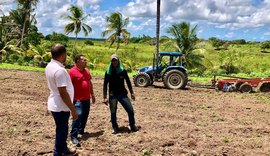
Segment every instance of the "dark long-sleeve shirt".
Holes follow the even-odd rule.
[[[107,87],[109,82],[109,95],[127,95],[128,93],[126,89],[124,84],[124,80],[126,80],[126,83],[131,94],[133,94],[133,91],[131,83],[127,73],[126,70],[121,71],[123,72],[117,73],[116,70],[112,70],[111,75],[107,74],[107,72],[105,72],[103,87],[103,97],[106,98],[107,96]]]

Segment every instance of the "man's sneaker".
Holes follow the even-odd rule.
[[[130,127],[132,132],[136,132],[140,129],[136,126],[134,125]]]
[[[117,134],[118,132],[118,128],[112,128],[112,134]]]
[[[77,138],[71,138],[71,141],[74,146],[79,147],[81,146]]]
[[[62,154],[65,155],[71,155],[76,154],[76,148],[72,148],[68,147],[67,150]]]

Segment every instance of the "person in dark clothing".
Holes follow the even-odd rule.
[[[135,101],[135,96],[132,87],[131,83],[126,70],[124,69],[120,63],[118,56],[114,53],[111,57],[111,61],[110,65],[105,73],[103,88],[103,93],[104,103],[107,104],[109,103],[111,115],[112,131],[113,134],[116,134],[118,131],[119,125],[118,127],[116,114],[117,112],[117,106],[118,100],[124,108],[128,114],[129,120],[129,125],[132,132],[134,132],[138,131],[138,129],[135,124],[134,111],[130,100],[128,96],[127,97],[128,92],[125,87],[124,82],[125,80],[131,94],[131,98]],[[107,88],[109,82],[109,100],[107,97]]]

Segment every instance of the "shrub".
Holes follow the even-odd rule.
[[[90,40],[86,40],[84,43],[87,45],[94,45],[94,42]]]
[[[17,62],[17,61],[19,58],[20,57],[16,54],[10,54],[8,57],[7,62],[9,63],[13,63]]]

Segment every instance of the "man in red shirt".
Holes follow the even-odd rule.
[[[75,61],[76,65],[71,69],[70,69],[68,73],[69,73],[72,83],[74,87],[74,99],[73,103],[78,113],[78,119],[73,121],[72,124],[72,129],[70,133],[72,142],[75,146],[80,147],[80,144],[78,140],[78,134],[84,134],[84,130],[86,125],[90,110],[90,98],[92,99],[92,103],[95,103],[95,96],[93,90],[93,86],[91,80],[92,78],[90,73],[86,68],[87,61],[84,55],[78,55],[75,57]]]

